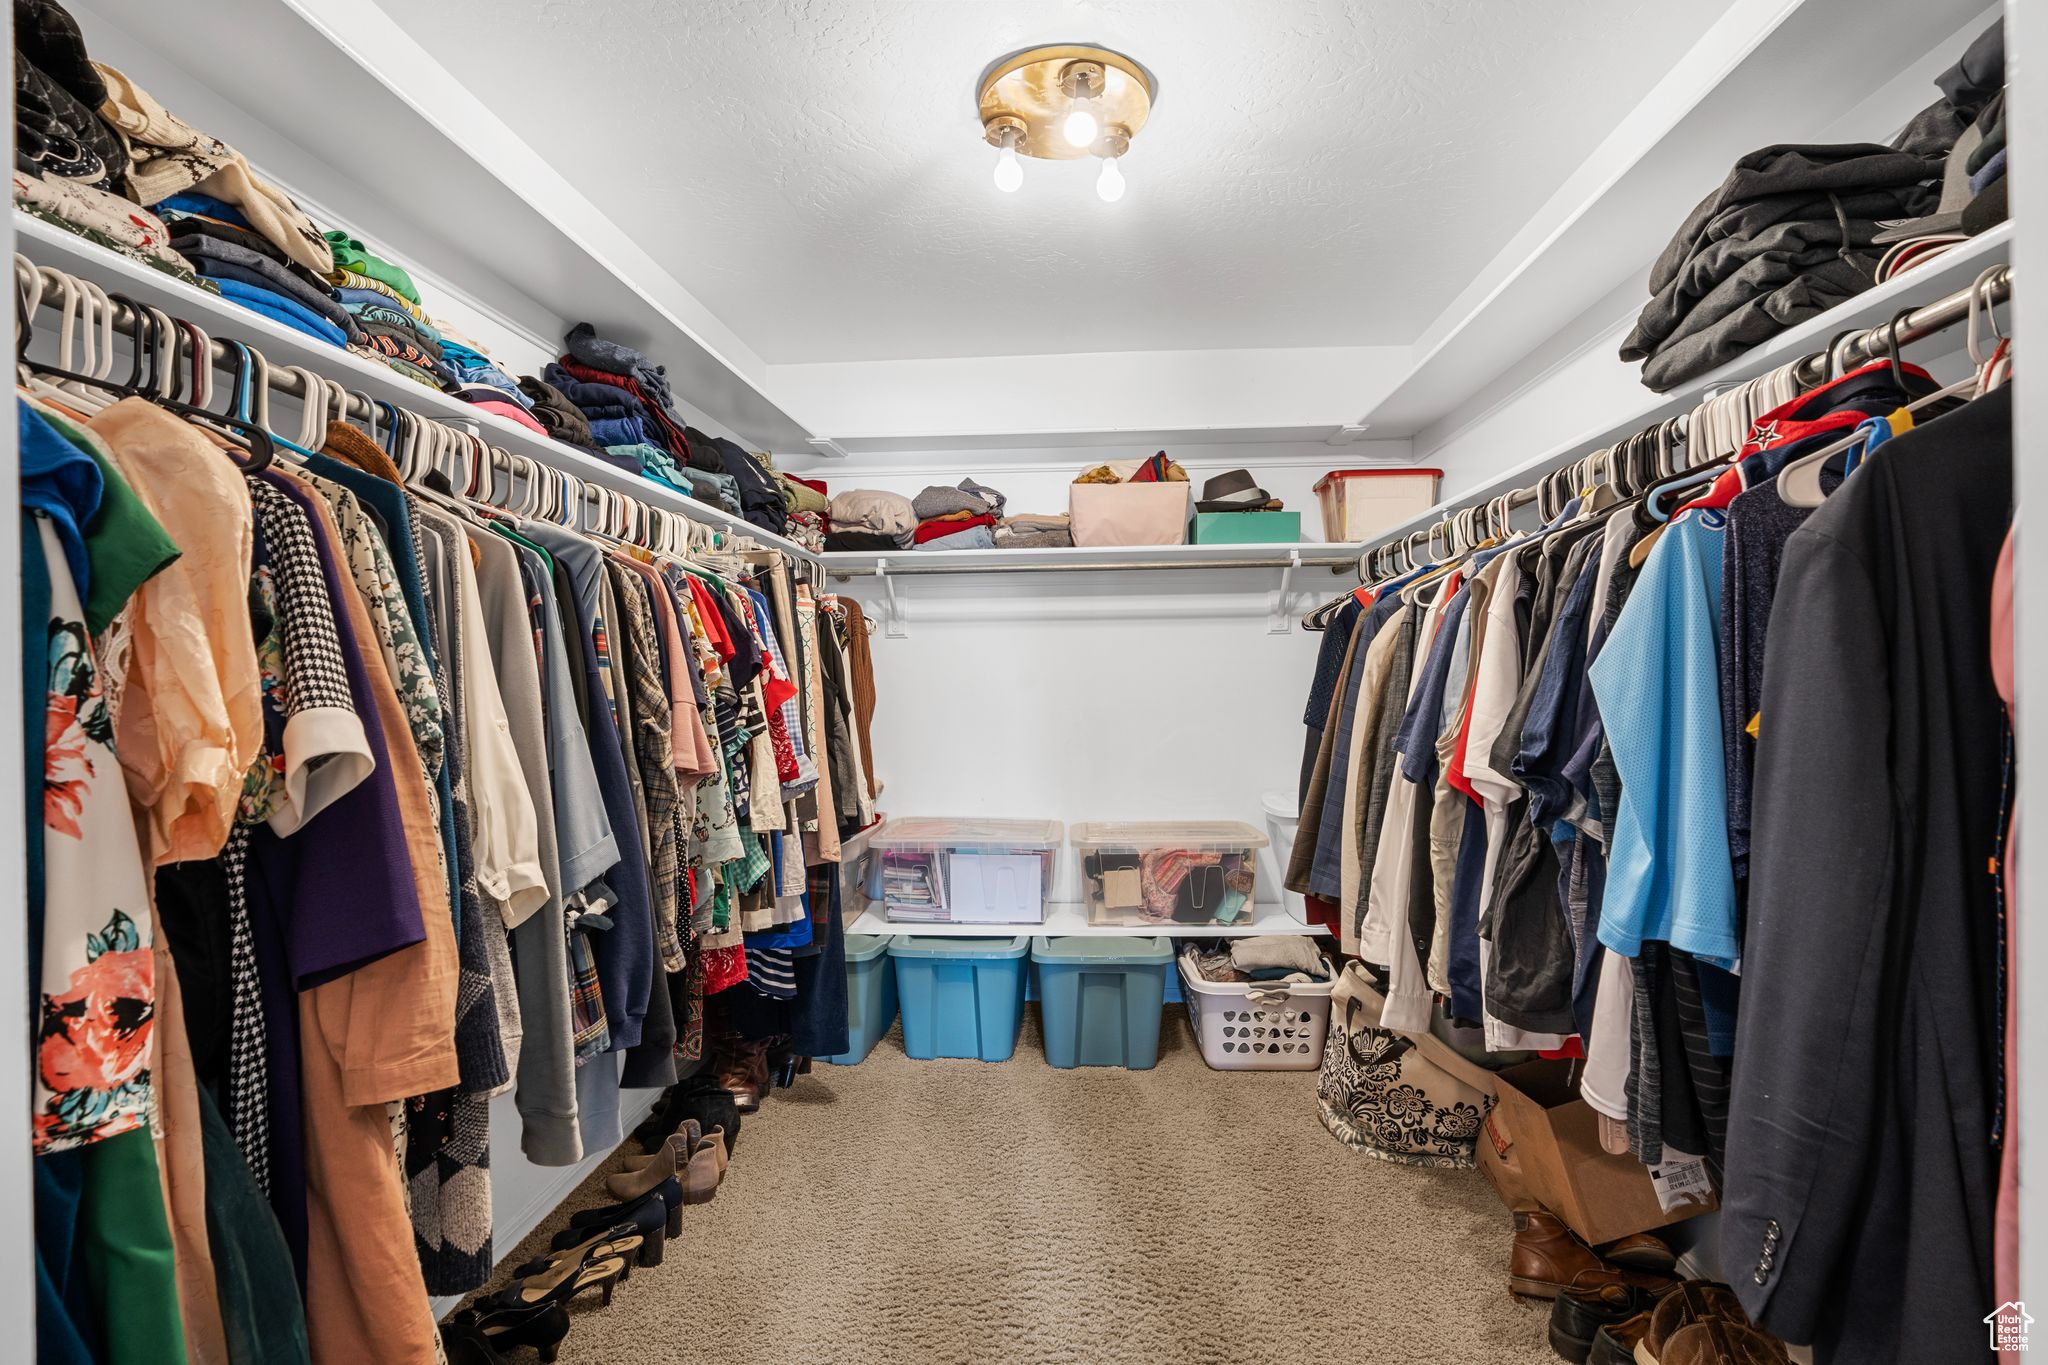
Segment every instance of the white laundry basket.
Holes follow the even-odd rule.
[[[1214,982],[1200,976],[1184,951],[1179,964],[1186,1006],[1206,1064],[1217,1070],[1314,1069],[1320,1066],[1335,981],[1254,983]]]

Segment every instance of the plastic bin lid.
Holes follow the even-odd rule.
[[[1040,935],[1032,939],[1031,954],[1034,961],[1059,965],[1156,965],[1168,963],[1173,959],[1173,948],[1168,938],[1153,936],[1073,936],[1051,937]]]
[[[1029,936],[998,937],[903,936],[892,937],[887,951],[893,956],[929,959],[1004,959],[1021,957],[1029,949]]]
[[[1242,821],[1163,821],[1159,822],[1081,822],[1072,827],[1071,840],[1076,849],[1172,849],[1209,852],[1229,852],[1269,846],[1268,836]]]
[[[1269,815],[1283,818],[1298,819],[1301,812],[1301,804],[1291,792],[1271,792],[1263,795],[1262,800],[1263,809]]]
[[[842,862],[847,861],[847,852],[851,851],[855,857],[866,851],[869,844],[883,826],[880,820],[867,826],[850,835],[846,835],[841,837]]]
[[[890,946],[892,936],[884,935],[848,934],[844,941],[844,954],[846,962],[857,963],[869,961],[885,953]]]
[[[1060,847],[1064,827],[1059,820],[1005,819],[978,817],[910,817],[888,821],[873,835],[872,846],[880,848],[943,849],[997,851],[1031,850],[1050,851]]]
[[[1380,467],[1376,468],[1339,470],[1331,471],[1318,480],[1311,491],[1319,493],[1336,481],[1355,478],[1428,476],[1440,480],[1444,471],[1439,468],[1413,467]]]

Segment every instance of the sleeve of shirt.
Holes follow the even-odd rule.
[[[1834,1300],[1829,1286],[1856,1228],[1871,1155],[1880,1147],[1872,1132],[1887,1064],[1872,1045],[1883,1036],[1875,985],[1887,947],[1893,866],[1886,632],[1864,567],[1839,543],[1807,531],[1792,539],[1772,614],[1760,723],[1745,974],[1734,1062],[1721,1233],[1728,1276],[1750,1314],[1790,1341],[1808,1340]],[[1857,831],[1855,839],[1816,839],[1810,832],[1822,812],[1830,829]]]

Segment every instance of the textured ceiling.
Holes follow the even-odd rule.
[[[1731,1],[1583,0],[1568,6],[1508,0],[691,0],[453,0],[400,7],[384,2],[402,25],[771,363],[1091,351],[1408,343]],[[1050,41],[1094,41],[1129,52],[1157,75],[1161,99],[1124,165],[1130,191],[1113,206],[1094,196],[1095,163],[1025,162],[1025,187],[1013,196],[996,192],[974,110],[976,75],[1011,49]]]

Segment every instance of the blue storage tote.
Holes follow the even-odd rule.
[[[949,1057],[998,1062],[1011,1058],[1021,1029],[1029,939],[1022,935],[1005,938],[936,937],[899,936],[887,948],[894,965],[906,1054],[920,1060]]]
[[[894,1023],[898,1012],[898,987],[888,954],[889,936],[850,934],[844,939],[847,981],[849,1052],[820,1059],[838,1065],[854,1065],[865,1059]]]
[[[1055,1068],[1104,1065],[1146,1070],[1156,1065],[1166,985],[1174,954],[1170,942],[1162,937],[1037,937],[1032,940],[1032,958],[1037,967],[1045,1059]]]

